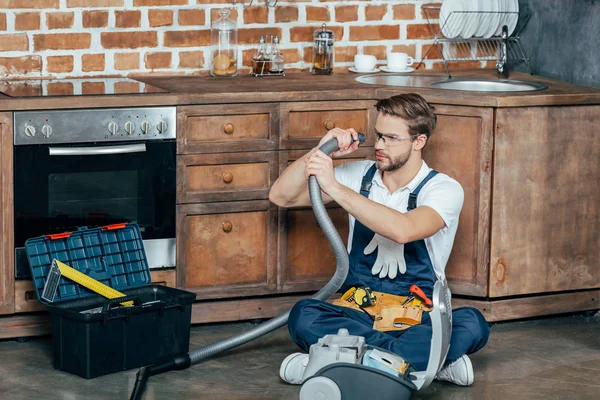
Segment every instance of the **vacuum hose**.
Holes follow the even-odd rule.
[[[289,316],[289,310],[287,312],[271,319],[244,333],[225,339],[190,352],[185,355],[180,355],[169,361],[141,368],[138,372],[134,388],[129,400],[140,400],[144,390],[147,379],[151,376],[172,370],[180,370],[199,363],[215,355],[244,344],[273,331],[286,324]],[[323,202],[321,189],[315,176],[311,175],[308,182],[310,199],[315,216],[333,250],[336,261],[336,271],[328,283],[311,298],[325,301],[339,290],[346,278],[349,267],[348,253],[343,242],[329,217]],[[318,149],[328,155],[339,149],[337,139],[333,138],[324,144]],[[366,139],[364,134],[358,133],[360,145],[364,143]]]

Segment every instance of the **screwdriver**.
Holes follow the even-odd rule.
[[[421,302],[424,302],[426,306],[430,307],[434,306],[432,302],[418,286],[413,284],[410,288],[409,290],[412,296],[416,297],[414,303],[415,307],[416,306],[420,305]]]

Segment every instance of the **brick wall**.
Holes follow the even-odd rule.
[[[242,70],[247,70],[260,35],[271,34],[280,36],[287,71],[309,68],[312,49],[312,32],[324,22],[335,32],[335,65],[337,70],[348,70],[356,53],[373,54],[383,62],[387,51],[400,51],[408,53],[419,60],[432,43],[430,31],[421,8],[422,4],[440,4],[429,0],[280,0],[275,8],[267,8],[262,0],[254,0],[252,7],[243,8],[240,0],[236,6],[232,5],[233,0],[0,0],[0,76],[20,77],[31,76],[82,76],[139,73],[160,73],[207,74],[210,60],[210,26],[221,7],[230,7],[239,30],[239,52],[243,65]],[[426,68],[442,68],[437,52],[432,52],[426,61]],[[461,65],[471,67],[483,67],[486,63],[474,62]]]

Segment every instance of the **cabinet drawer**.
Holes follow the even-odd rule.
[[[330,130],[336,127],[345,129],[352,128],[366,134],[370,131],[376,120],[376,111],[374,107],[375,101],[362,101],[337,102],[339,101],[300,103],[289,103],[281,105],[281,120],[280,124],[281,142],[281,148],[309,148],[315,146],[322,137]],[[368,138],[367,145],[373,145],[373,138]]]
[[[198,106],[178,107],[178,154],[268,150],[275,149],[277,144],[277,123],[278,119],[277,112],[278,106],[274,104],[248,104],[244,105]]]
[[[178,225],[179,233],[177,237],[178,265],[178,287],[198,293],[198,299],[232,297],[271,293],[275,291],[274,267],[276,259],[277,228],[276,223],[276,208],[267,201],[249,201],[209,204],[195,204],[178,206]]]
[[[273,152],[221,154],[215,155],[192,155],[178,156],[178,204],[195,202],[267,199],[270,186],[276,178],[277,168],[277,152]]]

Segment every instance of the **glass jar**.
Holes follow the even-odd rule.
[[[230,13],[230,9],[221,9],[219,12],[220,18],[213,22],[211,29],[211,67],[210,72],[211,76],[220,77],[232,77],[236,76],[238,72],[237,67],[237,36],[238,32],[235,22],[228,17]]]
[[[322,29],[314,31],[313,37],[314,41],[313,54],[313,63],[312,74],[319,75],[331,75],[333,71],[334,35],[333,31],[326,29],[326,24],[322,24]]]

